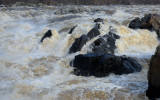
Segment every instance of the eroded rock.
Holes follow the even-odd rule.
[[[74,68],[74,74],[78,76],[80,75],[83,76],[89,76],[104,77],[110,74],[111,73],[113,73],[117,75],[127,74],[136,72],[140,72],[142,68],[140,64],[135,60],[129,57],[123,56],[116,56],[111,54],[97,53],[88,53],[90,54],[86,54],[82,55],[82,54],[75,56],[75,58],[72,62],[71,60],[71,64]]]
[[[120,37],[121,36],[117,35],[114,33],[110,31],[109,33],[99,38],[91,44],[92,51],[94,52],[98,52],[109,53],[114,54],[116,47],[115,43],[116,39],[119,39]]]
[[[40,42],[41,44],[45,38],[50,38],[52,35],[52,31],[50,30],[48,30],[41,39]]]
[[[141,18],[136,18],[129,23],[129,28],[136,29],[147,29],[151,31],[156,31],[158,36],[160,37],[160,15],[158,14],[149,14],[145,15],[143,18],[139,19]]]
[[[160,44],[157,48],[156,53],[155,51],[155,55],[152,56],[150,63],[150,65],[148,73],[148,89],[146,93],[146,95],[150,98],[148,99],[160,98]]]

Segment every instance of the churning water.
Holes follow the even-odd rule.
[[[89,9],[102,9],[104,10],[94,12],[90,11],[81,13],[73,14],[57,15],[53,13],[57,10],[61,8],[56,6],[36,7],[12,7],[6,8],[4,7],[0,8],[0,96],[1,100],[85,100],[89,99],[94,100],[143,100],[147,99],[145,92],[147,88],[147,81],[148,61],[145,59],[149,59],[154,52],[159,42],[157,38],[157,34],[155,32],[151,32],[147,30],[133,30],[128,28],[127,26],[130,21],[136,17],[141,17],[148,13],[160,13],[160,5],[154,6],[151,5],[145,6],[132,5],[134,6],[80,6]],[[107,77],[101,78],[76,76],[72,74],[73,69],[70,66],[70,61],[78,54],[84,54],[90,51],[89,44],[97,38],[97,37],[90,41],[83,47],[81,51],[74,54],[68,54],[69,49],[75,39],[79,37],[83,34],[87,34],[94,26],[93,20],[99,17],[105,19],[104,23],[100,29],[101,35],[107,34],[109,31],[109,27],[111,26],[116,29],[116,33],[122,37],[115,42],[117,47],[116,51],[116,55],[127,55],[133,57],[138,60],[143,67],[141,72],[121,76],[112,74]],[[41,38],[48,29],[51,29],[53,34],[51,38],[46,38],[42,44],[39,43]],[[73,32],[73,34],[68,34],[70,28],[76,25],[78,26]]]

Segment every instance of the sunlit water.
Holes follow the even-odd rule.
[[[43,7],[18,7],[0,8],[0,96],[1,100],[84,100],[88,99],[95,100],[146,100],[145,93],[147,86],[147,79],[148,63],[149,63],[146,59],[150,59],[151,55],[154,54],[155,49],[159,43],[157,36],[155,32],[151,32],[147,30],[133,30],[128,28],[127,26],[130,21],[136,17],[141,17],[148,13],[160,13],[160,6],[139,6],[84,6],[87,8],[99,8],[105,11],[87,12],[76,14],[57,15],[53,13],[60,8],[55,6]],[[109,27],[111,26],[115,29],[117,34],[122,37],[116,41],[117,50],[116,48],[116,55],[127,55],[136,58],[140,63],[143,67],[141,72],[121,76],[112,74],[107,77],[102,78],[74,76],[71,72],[74,70],[70,66],[70,61],[74,59],[75,55],[81,54],[85,54],[90,51],[89,44],[93,42],[97,37],[90,41],[83,47],[81,51],[74,54],[68,54],[69,49],[75,39],[79,37],[83,34],[87,34],[94,26],[93,20],[99,17],[105,19],[104,23],[100,30],[102,36],[109,32]],[[44,40],[42,44],[38,43],[43,35],[48,29],[52,29],[53,36]],[[68,34],[70,28],[76,25],[79,25],[73,32],[73,34]]]

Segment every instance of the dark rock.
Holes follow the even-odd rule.
[[[146,93],[146,95],[150,98],[148,99],[160,98],[160,44],[157,48],[157,51],[156,49],[155,55],[153,55],[150,62],[150,66],[148,72],[148,89]]]
[[[74,53],[81,50],[81,49],[86,43],[87,42],[91,39],[92,39],[100,34],[99,30],[97,28],[93,28],[90,32],[89,31],[87,35],[83,35],[79,38],[77,38],[70,48],[69,53]]]
[[[140,18],[136,18],[129,23],[129,28],[135,29],[139,29],[141,27],[141,23]]]
[[[90,31],[89,31],[87,35],[89,39],[92,39],[97,36],[100,35],[100,32],[96,26],[95,28],[94,28]]]
[[[153,30],[155,30],[156,31],[158,36],[160,37],[160,15],[156,14],[154,14],[151,16],[150,23],[152,26]]]
[[[49,38],[53,35],[52,34],[51,30],[48,30],[41,39],[40,42],[41,44],[45,38]]]
[[[95,28],[96,26],[99,30],[101,26],[102,23],[103,25],[103,19],[99,18],[95,19],[94,21],[96,24]]]
[[[88,39],[87,35],[82,35],[81,37],[77,38],[70,48],[69,53],[69,54],[74,53],[81,50],[81,49],[86,43],[89,39]]]
[[[139,19],[141,18],[137,18],[133,20],[129,23],[129,28],[136,29],[147,29],[151,31],[156,31],[158,36],[160,37],[160,15],[156,14],[149,14],[145,15],[143,18]]]
[[[72,34],[72,33],[77,26],[75,26],[71,28],[68,34]]]
[[[82,54],[75,56],[75,58],[71,63],[74,68],[74,74],[80,76],[78,75],[85,76],[89,76],[104,77],[110,74],[111,73],[113,73],[117,75],[127,74],[136,72],[140,72],[142,68],[140,64],[135,60],[129,57],[121,56],[123,57],[112,55],[113,54],[96,53],[88,53],[90,54],[86,54],[82,55]]]
[[[95,22],[103,22],[103,19],[99,18],[98,18],[93,21]]]
[[[109,53],[114,54],[114,51],[116,48],[115,42],[117,38],[118,39],[121,37],[112,32],[109,32],[109,33],[101,37],[92,43],[91,46],[93,52],[98,52]]]

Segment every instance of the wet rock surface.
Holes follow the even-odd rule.
[[[81,50],[82,47],[91,39],[92,39],[100,34],[99,30],[97,29],[99,28],[94,28],[90,31],[89,31],[87,35],[83,35],[75,40],[75,41],[72,45],[69,50],[69,53],[74,53]]]
[[[155,55],[152,56],[150,63],[150,65],[148,73],[148,89],[146,93],[146,95],[150,98],[148,99],[160,98],[160,60],[159,62],[160,58],[160,44],[157,48]]]
[[[52,31],[50,30],[48,30],[41,39],[40,42],[41,44],[45,38],[50,38],[52,35]]]
[[[82,35],[81,37],[77,38],[70,48],[69,53],[69,54],[74,53],[81,50],[81,49],[86,43],[89,39],[87,36],[88,35]]]
[[[107,76],[111,73],[113,73],[117,75],[127,74],[136,72],[140,72],[142,68],[140,64],[135,60],[129,57],[123,56],[116,56],[111,54],[97,53],[88,53],[90,54],[86,54],[82,55],[82,54],[75,56],[75,58],[72,62],[71,60],[71,64],[74,68],[74,74],[78,76],[80,75],[83,76],[90,76],[103,77]]]
[[[94,52],[98,52],[109,53],[114,54],[116,47],[115,43],[116,39],[119,39],[121,37],[117,35],[113,32],[109,32],[109,33],[99,38],[91,44],[92,50]]]
[[[157,34],[160,38],[160,15],[158,14],[149,14],[145,15],[143,18],[139,19],[141,18],[136,18],[129,23],[129,28],[136,29],[147,29],[151,31],[156,31]]]
[[[72,33],[75,29],[77,26],[75,26],[71,28],[68,34],[72,34]]]

